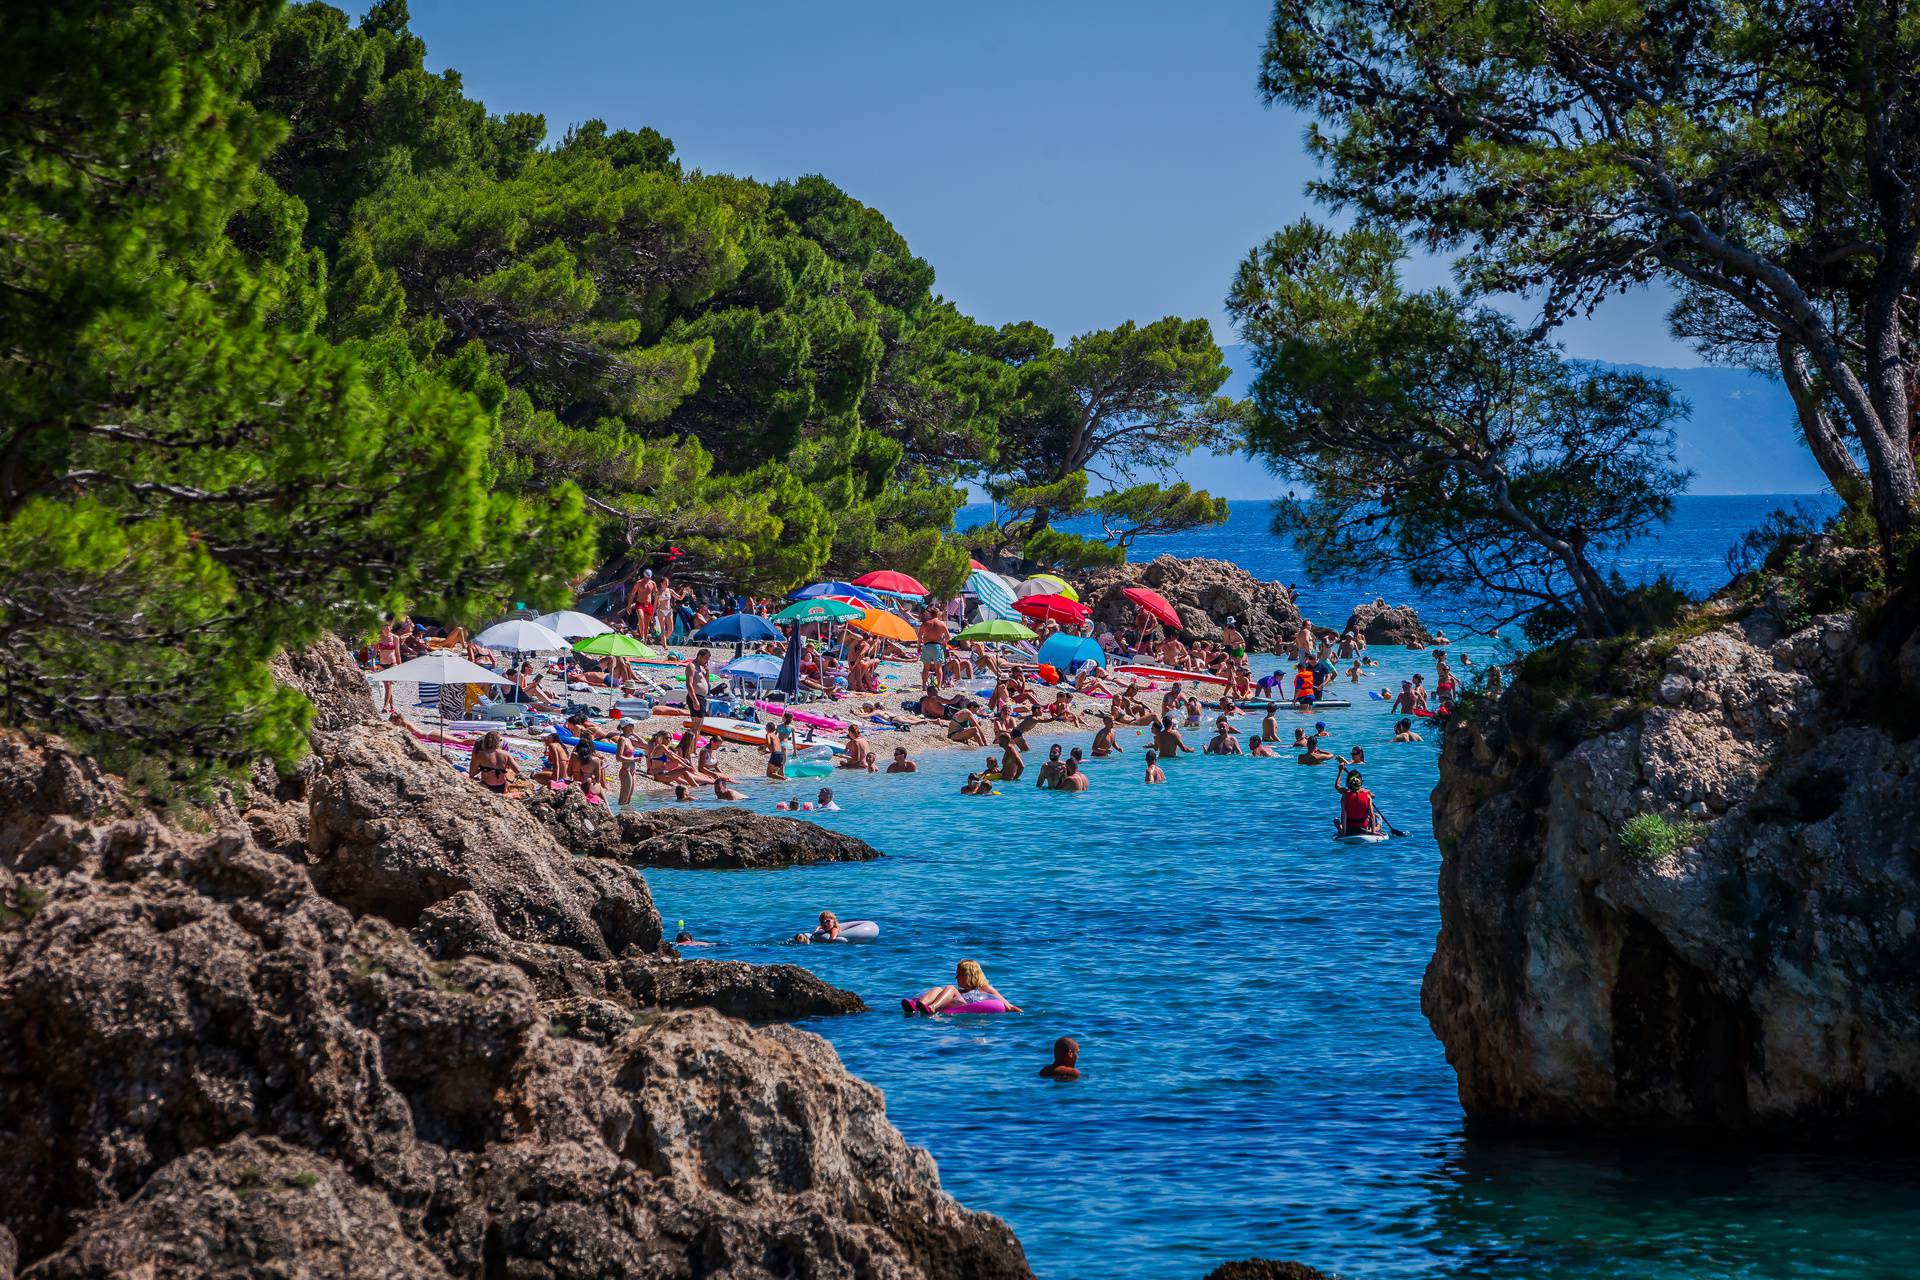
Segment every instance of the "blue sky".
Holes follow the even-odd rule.
[[[938,272],[937,288],[983,322],[1035,319],[1059,336],[1172,314],[1210,319],[1223,346],[1237,341],[1221,304],[1236,265],[1253,244],[1308,211],[1303,117],[1263,106],[1255,86],[1270,0],[1217,0],[1181,5],[1143,0],[981,0],[961,6],[873,0],[527,3],[523,0],[412,0],[413,27],[427,41],[431,67],[459,69],[469,92],[495,109],[543,113],[555,138],[570,124],[596,116],[616,127],[652,126],[674,139],[685,165],[770,180],[819,172],[886,215]],[[1773,386],[1711,382],[1697,402],[1694,451],[1697,492],[1804,491],[1821,485]],[[1666,332],[1663,294],[1616,299],[1561,334],[1568,351],[1583,358],[1686,369],[1700,361]],[[1226,497],[1270,497],[1281,486],[1246,460],[1196,456],[1181,472]],[[1423,284],[1445,279],[1445,264],[1428,260],[1411,273]]]
[[[1263,106],[1255,87],[1269,0],[1210,0],[1196,4],[1119,0],[947,5],[852,0],[550,3],[412,0],[413,26],[427,40],[432,66],[461,70],[469,90],[494,109],[543,112],[556,137],[569,123],[597,116],[619,127],[652,126],[671,137],[688,165],[771,180],[818,171],[886,215],[938,272],[938,288],[973,315],[992,323],[1033,318],[1062,337],[1134,318],[1205,316],[1232,342],[1221,303],[1237,261],[1259,240],[1309,209],[1301,117]],[[1666,336],[1659,297],[1615,301],[1566,337],[1577,356],[1660,365],[1695,365],[1692,353]]]

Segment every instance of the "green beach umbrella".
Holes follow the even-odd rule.
[[[993,618],[974,623],[957,633],[956,639],[1007,642],[1036,639],[1036,632],[1019,622],[1003,619]]]
[[[656,652],[632,636],[616,632],[608,632],[577,641],[572,647],[575,652],[586,655],[632,658],[652,658],[657,656]]]
[[[818,598],[798,601],[772,616],[771,621],[778,623],[795,623],[843,621],[864,616],[864,609],[834,599]]]

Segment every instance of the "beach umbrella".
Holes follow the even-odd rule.
[[[463,684],[506,685],[514,683],[511,679],[449,652],[440,651],[426,654],[380,671],[368,673],[368,678],[375,682],[410,682],[426,684]],[[435,736],[445,739],[445,718],[436,705],[436,718],[440,732]],[[444,750],[444,743],[436,743],[436,750]]]
[[[574,610],[559,610],[541,616],[534,620],[566,639],[570,640],[603,634],[613,630],[606,622],[589,614]]]
[[[728,676],[743,676],[769,681],[777,677],[782,666],[782,659],[768,654],[752,654],[732,660],[720,668],[720,674]]]
[[[1132,586],[1124,589],[1123,596],[1169,627],[1180,629],[1182,625],[1178,612],[1160,593],[1144,587]]]
[[[782,633],[765,618],[755,614],[733,613],[713,620],[694,633],[692,639],[696,641],[721,641],[742,642],[775,641],[782,639]]]
[[[855,579],[855,584],[870,590],[918,598],[927,595],[927,588],[911,575],[891,570],[875,570]]]
[[[1058,594],[1035,594],[1016,600],[1015,607],[1022,616],[1034,619],[1044,619],[1075,626],[1091,617],[1091,610],[1086,606]]]
[[[848,604],[838,600],[822,598],[798,601],[772,616],[771,622],[779,623],[824,622],[845,621],[862,615],[865,611],[861,606]]]
[[[572,647],[573,651],[582,655],[631,658],[652,658],[658,656],[656,652],[632,636],[617,632],[609,632],[578,641]]]
[[[1001,618],[990,618],[969,626],[957,633],[955,639],[971,641],[1016,642],[1035,639],[1037,633],[1020,622]]]
[[[976,599],[983,614],[992,619],[1011,620],[1018,616],[1014,606],[1013,588],[1001,576],[985,570],[975,570],[967,579],[967,589]]]
[[[800,662],[802,646],[797,625],[791,629],[786,650],[775,684],[776,690],[785,694],[790,699],[795,699],[799,696],[800,678]]]
[[[828,597],[839,598],[863,605],[876,605],[880,603],[879,597],[872,591],[852,583],[836,580],[830,580],[809,585],[791,594],[790,599],[798,600]]]
[[[509,619],[487,628],[473,638],[481,646],[522,653],[563,652],[569,647],[567,638],[538,621],[530,619]]]
[[[1060,595],[1071,601],[1078,601],[1077,591],[1064,580],[1055,575],[1041,574],[1029,578],[1015,588],[1015,597],[1024,597],[1043,594]]]
[[[918,641],[918,633],[905,621],[896,615],[881,609],[874,608],[863,611],[862,615],[849,621],[849,626],[883,638],[906,643]]]

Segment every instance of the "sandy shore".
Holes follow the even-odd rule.
[[[849,721],[859,720],[858,707],[877,702],[886,712],[908,715],[902,704],[920,696],[918,664],[889,662],[881,664],[881,693],[801,704],[802,709]],[[861,721],[883,770],[896,747],[905,746],[911,759],[928,752],[956,750],[976,752],[983,766],[990,749],[951,741],[943,724],[929,724],[887,729]],[[801,789],[832,785],[832,777],[794,778],[780,783],[766,778],[766,754],[756,747],[721,741],[716,756],[722,769],[752,795],[757,788]],[[418,685],[394,683],[394,708],[421,734],[432,734],[436,720],[434,708],[418,706]],[[601,688],[562,690],[557,678],[543,682],[554,702],[591,706],[599,717],[610,711],[616,694]],[[1047,726],[1048,739],[1077,732],[1091,737],[1099,715],[1111,700],[1072,694],[1074,711],[1090,721],[1085,727]],[[660,706],[649,719],[636,721],[645,738],[661,728],[679,734],[686,716],[679,708]],[[993,688],[992,676],[983,677],[951,687],[983,701]],[[671,794],[671,788],[643,779],[635,803],[652,802]],[[646,671],[671,690],[665,697],[678,697],[677,673],[666,667],[646,667]],[[667,650],[675,658],[691,657],[691,650]],[[710,801],[711,791],[696,794]],[[520,731],[523,736],[533,737],[533,731]]]

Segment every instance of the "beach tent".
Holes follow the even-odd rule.
[[[589,614],[574,610],[559,610],[541,616],[533,620],[565,638],[570,640],[604,634],[614,629],[605,622]]]
[[[1014,589],[1007,579],[990,571],[982,569],[971,573],[967,581],[967,590],[974,595],[984,616],[1006,620],[1013,620],[1019,617],[1014,605]]]
[[[1095,639],[1056,633],[1041,644],[1036,659],[1039,664],[1050,665],[1062,673],[1071,673],[1079,663],[1089,662],[1104,667],[1107,653]]]

